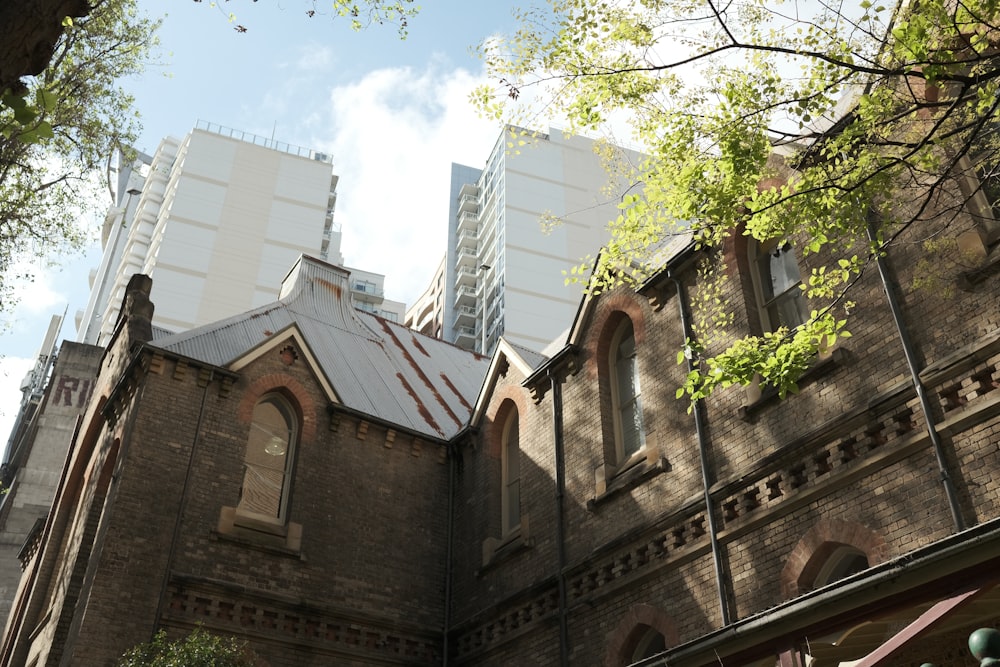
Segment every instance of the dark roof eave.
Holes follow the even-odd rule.
[[[529,376],[522,381],[522,386],[528,387],[534,385],[544,378],[548,376],[550,370],[555,369],[570,357],[576,354],[579,347],[572,343],[568,343],[564,347],[537,367]]]

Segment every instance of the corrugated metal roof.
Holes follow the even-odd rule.
[[[544,351],[538,352],[517,344],[507,341],[507,343],[515,352],[519,354],[524,362],[533,370],[537,369],[543,363],[548,360],[549,356]]]
[[[466,425],[488,366],[488,359],[353,308],[349,300],[348,271],[309,257],[302,257],[286,278],[278,301],[218,322],[175,335],[154,339],[150,345],[218,366],[228,367],[277,334],[295,325],[303,336],[323,373],[344,406],[432,438],[449,439]]]

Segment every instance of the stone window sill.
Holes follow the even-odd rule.
[[[827,353],[817,358],[810,368],[802,375],[798,385],[803,386],[811,383],[845,364],[847,360],[847,352],[841,347],[836,347]],[[778,399],[778,390],[774,387],[761,388],[755,383],[746,387],[747,395],[747,402],[739,408],[739,417],[745,421],[751,421],[757,412]]]
[[[282,554],[301,556],[302,525],[294,522],[283,523],[279,520],[243,512],[237,508],[225,506],[221,509],[216,531],[214,531],[218,538]]]
[[[640,451],[641,456],[634,456],[618,470],[607,464],[600,466],[595,472],[597,492],[595,496],[587,500],[587,509],[592,511],[616,495],[629,490],[662,473],[668,472],[671,468],[669,461],[654,448],[647,446],[646,450]]]
[[[500,538],[489,537],[484,540],[482,545],[483,557],[483,565],[475,574],[480,577],[490,569],[511,558],[517,554],[534,546],[534,540],[530,537],[528,516],[526,514],[521,517],[520,525],[508,534]]]

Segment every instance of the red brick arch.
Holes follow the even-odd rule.
[[[870,566],[883,562],[888,559],[888,548],[883,538],[877,533],[857,522],[832,519],[820,519],[800,540],[793,549],[781,574],[781,590],[783,599],[790,599],[807,591],[831,555],[841,546],[850,546],[864,553]]]
[[[629,663],[637,644],[651,627],[663,635],[667,647],[679,644],[679,635],[676,624],[670,616],[656,607],[648,604],[635,604],[625,613],[615,630],[608,635],[607,650],[604,663],[606,667],[621,667]]]
[[[507,385],[493,394],[488,408],[486,412],[486,427],[484,431],[484,448],[487,456],[500,460],[503,435],[503,430],[507,412],[511,407],[516,408],[520,419],[521,428],[524,428],[525,420],[530,402],[527,390],[518,385]]]
[[[238,420],[248,424],[252,419],[253,409],[262,396],[268,393],[275,392],[282,394],[290,401],[294,409],[298,411],[301,424],[301,429],[300,441],[311,441],[315,438],[317,414],[315,402],[311,393],[298,380],[291,376],[283,373],[272,373],[261,377],[251,383],[244,393],[237,410]]]
[[[623,318],[628,317],[632,323],[636,346],[640,346],[644,343],[646,334],[646,318],[638,297],[633,293],[617,292],[606,297],[600,305],[593,321],[592,331],[597,332],[597,336],[592,336],[586,345],[587,355],[586,365],[588,374],[591,378],[596,378],[606,364],[610,354],[610,344]]]

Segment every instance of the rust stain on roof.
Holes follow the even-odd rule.
[[[340,285],[334,283],[329,281],[318,277],[314,279],[316,283],[326,288],[339,298],[342,296],[342,290]]]
[[[401,372],[397,372],[397,377],[407,392],[415,402],[421,415],[429,426],[443,436],[444,434],[436,421],[416,395],[412,387],[407,381]]]
[[[383,329],[401,351],[405,359],[426,387],[430,390],[438,404],[442,407],[451,419],[455,422],[457,426],[462,426],[463,422],[455,414],[426,374],[402,343],[393,330],[391,325],[386,320],[379,320]],[[410,391],[420,410],[425,411],[426,407],[422,404],[414,393]]]
[[[415,347],[425,356],[430,357],[429,353],[426,351],[420,343],[416,335],[412,335],[412,341]]]
[[[267,329],[266,328],[263,332],[263,334],[265,337],[269,337],[273,335],[273,333],[271,330]]]
[[[465,408],[467,408],[471,412],[473,408],[465,399],[445,374],[443,371],[440,374],[441,379],[457,398]]]

